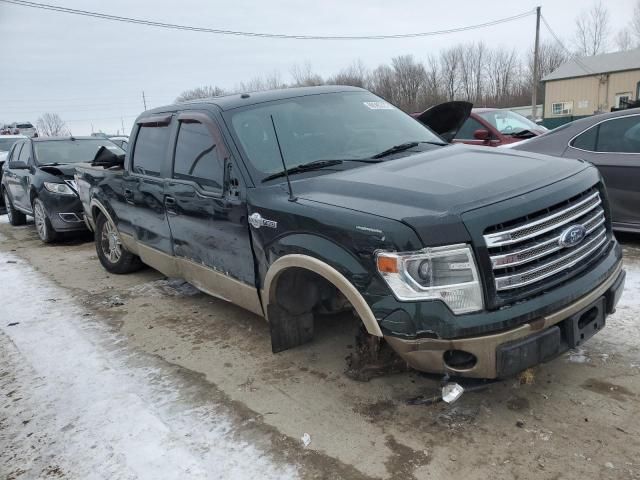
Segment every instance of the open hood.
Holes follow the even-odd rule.
[[[431,107],[423,112],[414,115],[415,118],[435,132],[448,142],[451,142],[464,123],[469,117],[473,107],[473,103],[462,101],[450,101]]]

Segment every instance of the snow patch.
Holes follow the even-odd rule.
[[[37,295],[30,296],[28,302],[20,295],[4,295],[0,307],[0,377],[3,389],[9,388],[18,393],[0,398],[0,410],[8,425],[0,439],[0,449],[3,453],[0,469],[7,472],[25,470],[25,478],[40,478],[58,470],[70,478],[95,479],[243,479],[247,478],[276,479],[298,477],[294,466],[279,464],[268,454],[251,444],[236,437],[233,422],[214,402],[193,401],[166,365],[150,356],[128,349],[125,337],[110,332],[89,313],[78,306],[66,291],[57,287],[27,265],[6,263],[16,258],[0,252],[0,285],[10,285],[13,292],[32,292],[37,284]],[[48,302],[46,298],[56,298],[57,302]]]

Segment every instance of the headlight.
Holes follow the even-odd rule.
[[[482,292],[471,248],[463,243],[455,245],[429,248],[414,252],[389,252],[381,251],[376,254],[376,261],[378,270],[398,299],[402,301],[430,300],[435,299],[443,301],[456,314],[466,313],[481,310],[483,306]]]
[[[76,193],[67,185],[63,183],[58,183],[44,182],[44,186],[49,192],[62,195],[76,195]]]

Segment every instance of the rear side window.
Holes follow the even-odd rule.
[[[138,133],[133,153],[133,162],[132,171],[141,174],[159,177],[162,166],[166,157],[169,140],[170,130],[168,125],[158,126],[148,126],[142,125]]]
[[[460,129],[456,134],[455,139],[474,139],[474,132],[479,129],[487,130],[482,124],[473,118],[469,117],[464,123]]]
[[[596,151],[596,144],[598,135],[599,125],[597,125],[585,131],[574,139],[572,146],[583,150],[592,151]]]
[[[18,142],[12,149],[9,153],[7,159],[9,161],[17,161],[19,158],[20,151],[24,142]]]
[[[24,162],[25,164],[28,163],[29,159],[31,155],[31,150],[29,142],[25,142],[18,158],[18,160]]]
[[[598,136],[597,147],[597,152],[635,153],[640,153],[640,115],[631,116],[619,118],[601,123]]]
[[[208,128],[200,122],[181,122],[175,152],[173,177],[178,179],[193,180],[204,188],[209,189],[222,190],[224,164],[220,148]]]

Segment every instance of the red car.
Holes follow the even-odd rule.
[[[421,113],[413,114],[416,119],[436,132],[449,142],[489,146],[497,146],[516,142],[540,135],[548,130],[544,127],[536,124],[523,116],[512,111],[492,108],[473,108],[472,103],[460,101],[453,101],[437,105]]]

